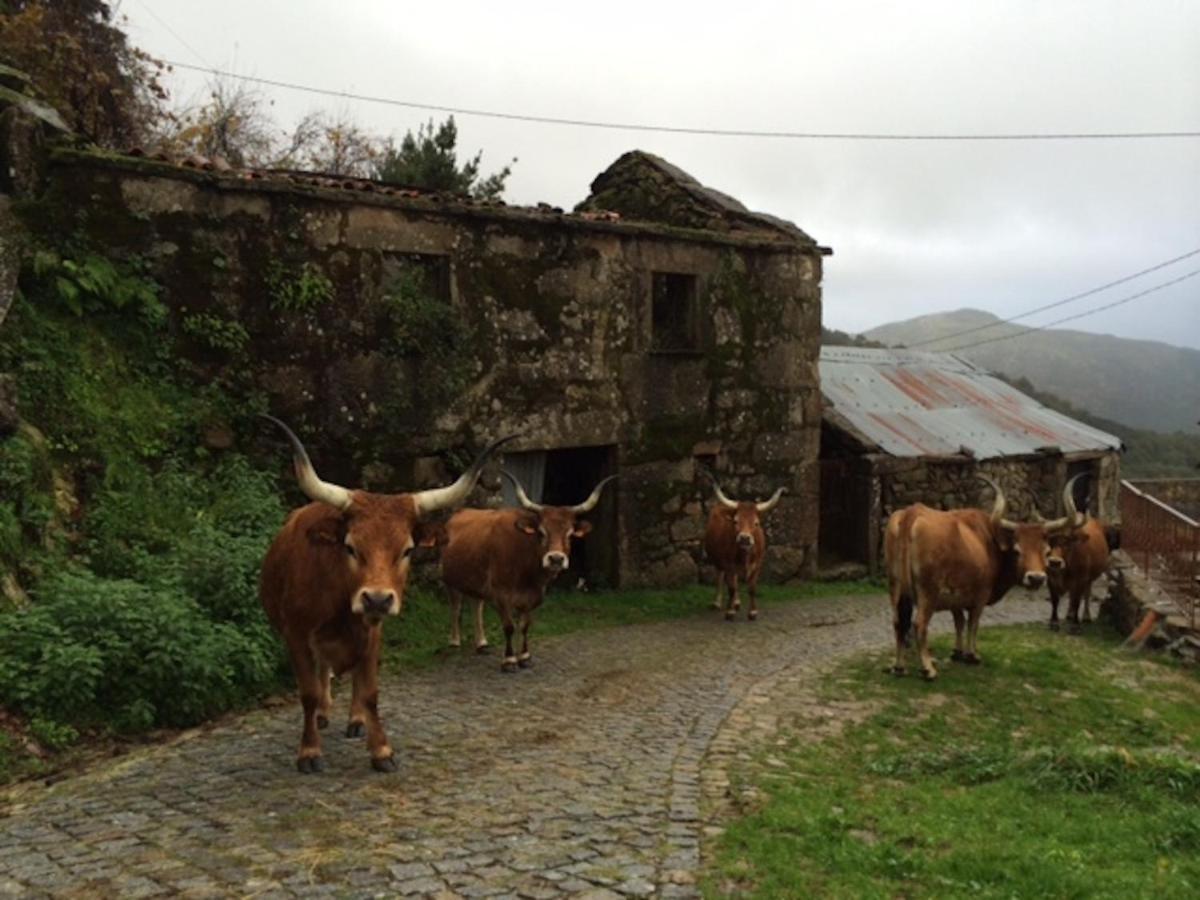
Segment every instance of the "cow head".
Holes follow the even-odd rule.
[[[321,518],[309,530],[306,537],[313,545],[336,548],[349,590],[347,598],[351,612],[374,624],[401,611],[413,550],[418,546],[432,546],[438,541],[442,526],[422,520],[428,514],[462,504],[474,487],[486,461],[498,447],[516,436],[508,436],[489,445],[454,483],[449,486],[412,493],[380,494],[346,488],[320,480],[301,441],[283,422],[270,416],[264,416],[282,429],[292,444],[294,469],[301,489],[309,499],[333,507],[337,514]]]
[[[522,532],[539,540],[542,553],[542,568],[553,576],[569,567],[571,537],[582,538],[591,531],[591,523],[578,518],[594,509],[598,503],[604,486],[618,476],[614,475],[601,480],[583,503],[573,506],[547,506],[533,502],[527,495],[519,481],[507,471],[502,470],[502,474],[512,483],[519,503],[524,512],[516,521],[516,527]]]
[[[1066,555],[1071,545],[1087,540],[1087,536],[1082,529],[1088,520],[1088,515],[1078,511],[1074,500],[1073,489],[1075,481],[1084,476],[1080,474],[1071,479],[1065,487],[1062,495],[1064,508],[1067,514],[1065,518],[1067,523],[1064,529],[1048,534],[1049,552],[1047,563],[1051,573],[1064,570],[1066,566]]]
[[[753,549],[755,542],[755,532],[761,525],[761,516],[775,507],[786,489],[781,486],[768,500],[759,502],[749,501],[735,501],[725,495],[715,477],[706,471],[713,484],[715,496],[727,513],[732,522],[738,548],[749,551]]]
[[[1070,529],[1077,516],[1073,501],[1068,498],[1068,515],[1059,519],[1029,523],[1018,523],[1003,517],[1006,510],[1006,498],[998,485],[984,474],[976,476],[991,486],[995,494],[991,520],[994,538],[1001,551],[1011,555],[1018,583],[1029,589],[1038,589],[1046,583],[1051,548],[1050,539]],[[1068,483],[1067,494],[1074,483]]]

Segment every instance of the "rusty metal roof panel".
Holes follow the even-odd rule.
[[[1049,409],[963,358],[954,355],[903,350],[848,347],[822,347],[820,361],[821,386],[826,406],[882,451],[894,456],[909,457],[952,455],[968,451],[978,459],[1028,454],[1052,447],[1067,453],[1120,449],[1120,439]]]

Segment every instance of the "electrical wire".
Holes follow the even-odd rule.
[[[1020,331],[951,348],[940,352],[954,353],[983,345],[1030,335],[1063,323],[1093,315],[1133,301],[1177,284],[1200,274],[1199,268],[1176,278],[1107,304]]]
[[[176,68],[273,87],[332,97],[428,111],[522,122],[600,129],[713,136],[808,140],[913,141],[1005,141],[1147,139],[1199,138],[1200,131],[1093,132],[960,134],[940,133],[809,132],[707,128],[577,119],[495,111],[406,100],[327,89],[274,79],[239,74],[215,68],[165,60],[167,64]]]
[[[1110,282],[1060,300],[1038,307],[1008,318],[986,323],[946,335],[927,339],[906,345],[910,349],[937,343],[951,341],[967,335],[1009,323],[1095,294],[1189,258],[1200,254],[1200,247],[1186,253]]]

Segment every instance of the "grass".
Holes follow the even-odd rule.
[[[674,589],[614,590],[590,592],[552,591],[536,613],[530,639],[538,641],[550,636],[585,630],[670,620],[707,613],[715,590],[707,586],[693,585]],[[385,623],[384,666],[395,669],[429,666],[436,662],[447,645],[450,622],[449,606],[440,588],[410,587],[405,596],[405,607],[399,621]],[[882,589],[878,584],[864,581],[809,582],[796,586],[761,586],[758,603],[764,608],[809,598],[879,593]],[[485,613],[486,632],[490,644],[503,648],[503,635],[497,615],[489,608]],[[472,612],[468,605],[463,606],[463,642],[468,648],[473,640]],[[743,616],[746,600],[743,592]]]
[[[828,699],[855,699],[875,711],[822,743],[805,742],[803,723],[774,754],[787,768],[757,766],[734,776],[758,788],[760,800],[720,836],[704,887],[708,896],[804,897],[1191,897],[1200,894],[1200,679],[1166,661],[1115,653],[1116,634],[1105,631],[1080,639],[1051,634],[1039,626],[988,630],[981,642],[985,666],[970,668],[944,663],[937,683],[885,677],[886,654],[854,660],[832,673],[823,687]],[[945,638],[933,642],[938,658],[946,661],[951,643]]]

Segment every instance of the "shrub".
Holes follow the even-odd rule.
[[[262,618],[237,625],[213,621],[182,590],[161,585],[148,586],[122,579],[107,579],[81,569],[56,574],[39,584],[34,604],[0,618],[0,701],[39,720],[64,725],[110,727],[118,731],[138,730],[156,725],[182,727],[260,696],[278,685],[280,666],[278,646]]]

